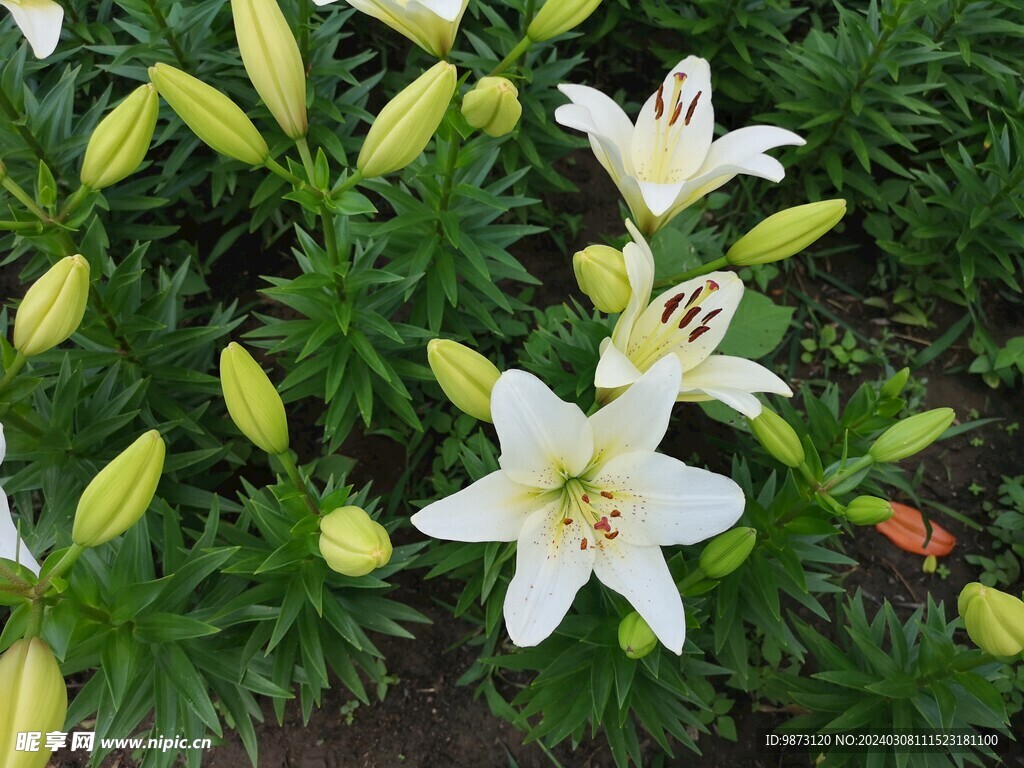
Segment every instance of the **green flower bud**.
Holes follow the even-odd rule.
[[[869,450],[869,454],[878,462],[889,463],[899,461],[917,453],[930,445],[943,434],[955,418],[955,412],[950,408],[937,408],[910,417],[899,422],[888,429],[876,440]]]
[[[928,574],[932,574],[937,571],[938,563],[935,555],[929,555],[925,557],[922,566],[922,572]]]
[[[41,638],[17,640],[0,658],[0,752],[4,768],[45,768],[51,756],[50,750],[16,751],[18,733],[33,732],[43,734],[62,730],[67,711],[67,689],[57,661],[48,645]]]
[[[90,266],[81,254],[62,258],[30,287],[16,313],[13,339],[15,348],[27,357],[37,355],[50,349],[68,339],[78,328],[84,315],[89,293]]]
[[[621,620],[618,629],[618,641],[620,647],[629,659],[640,659],[652,652],[656,647],[658,643],[657,637],[647,623],[637,612],[633,611]]]
[[[835,226],[846,212],[846,200],[835,199],[798,206],[777,213],[762,221],[736,242],[726,254],[727,261],[734,266],[746,266],[769,263],[789,258],[817,240]]]
[[[622,252],[609,246],[601,245],[592,245],[576,253],[573,258],[573,268],[580,290],[589,297],[598,310],[605,313],[616,313],[624,310],[631,295],[631,289]]]
[[[147,154],[156,125],[159,108],[159,98],[155,87],[148,83],[137,88],[101,121],[94,130],[88,144],[80,173],[80,180],[83,186],[93,190],[101,190],[122,180],[136,171]]]
[[[288,450],[289,438],[287,418],[283,402],[276,389],[260,366],[241,345],[232,342],[222,351],[220,359],[221,384],[224,397],[231,418],[242,433],[261,450],[273,455],[281,454]]]
[[[392,556],[392,546],[387,530],[377,522],[371,519],[364,509],[354,506],[348,506],[331,511],[320,520],[321,533],[319,541],[320,552],[331,569],[340,574],[355,577],[363,576],[387,564]]]
[[[85,489],[77,506],[72,534],[72,541],[82,547],[96,547],[125,532],[140,519],[152,502],[163,468],[166,450],[165,444],[157,430],[151,430],[141,436],[98,473]]]
[[[700,556],[699,563],[701,569],[707,577],[714,579],[720,579],[738,569],[746,560],[754,548],[757,538],[757,530],[750,527],[737,527],[717,536],[705,546]]]
[[[471,127],[483,130],[488,136],[501,137],[511,132],[518,122],[522,114],[522,107],[518,99],[518,90],[508,79],[501,77],[485,77],[480,79],[476,87],[463,98],[462,113]]]
[[[406,87],[383,108],[374,121],[365,139],[357,161],[357,167],[364,177],[371,178],[388,174],[403,169],[420,155],[433,136],[445,115],[457,85],[457,70],[450,64],[442,60]]]
[[[909,379],[910,372],[909,367],[904,367],[887,380],[880,389],[880,396],[887,398],[894,398],[899,396]]]
[[[454,405],[469,415],[486,422],[492,422],[490,411],[491,392],[501,373],[489,360],[466,346],[451,340],[435,339],[428,343],[428,362],[435,377],[445,394]]]
[[[958,601],[958,609],[971,640],[982,650],[995,656],[1006,657],[1015,656],[1024,650],[1024,602],[1013,596],[975,582],[964,586]]]
[[[167,64],[161,63],[149,68],[150,79],[161,95],[178,115],[201,140],[214,150],[249,165],[263,165],[269,157],[269,148],[256,127],[240,108],[226,95],[192,76]]]
[[[857,497],[846,506],[845,517],[851,524],[863,526],[874,525],[893,517],[894,511],[889,501],[876,497],[866,495]]]
[[[797,468],[804,462],[805,454],[802,444],[795,430],[781,417],[767,407],[763,407],[760,415],[753,419],[748,419],[749,425],[754,436],[768,452],[771,456],[790,468]]]
[[[304,65],[296,40],[276,0],[231,0],[232,14],[239,48],[246,71],[256,90],[285,133],[293,140],[306,136],[308,125],[306,107],[306,85]]]
[[[527,35],[533,42],[541,42],[558,36],[575,28],[589,17],[597,8],[602,0],[548,0],[536,15],[528,28]]]

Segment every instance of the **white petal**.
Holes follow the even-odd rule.
[[[338,1],[336,0],[312,0],[318,6],[322,6],[330,4]]]
[[[434,538],[466,542],[513,541],[518,538],[528,516],[551,503],[550,495],[514,482],[500,470],[490,474],[457,493],[429,505],[411,517],[411,522],[418,530]]]
[[[676,183],[658,183],[650,181],[639,181],[639,188],[647,207],[654,216],[661,216],[674,205],[686,187],[683,181]]]
[[[510,636],[515,644],[524,647],[538,644],[552,633],[567,613],[578,590],[589,580],[596,552],[595,546],[582,549],[582,525],[562,525],[562,515],[545,509],[528,517],[518,542],[516,571],[507,591],[504,606],[505,621]]]
[[[681,598],[669,571],[662,552],[659,547],[639,547],[607,541],[595,560],[594,571],[603,584],[624,596],[647,623],[663,645],[677,654],[681,654],[685,638],[685,614]]]
[[[21,563],[38,576],[41,568],[24,542],[19,536],[12,518],[7,498],[4,491],[0,487],[0,558]]]
[[[678,402],[702,402],[710,400],[717,400],[750,418],[755,418],[761,413],[763,406],[754,394],[735,389],[721,388],[702,388],[680,393]]]
[[[584,413],[577,405],[564,402],[536,377],[523,371],[511,370],[502,374],[492,391],[491,413],[501,446],[500,464],[511,480],[536,488],[547,489],[562,487],[566,477],[577,477],[589,463],[593,454],[592,430]]]
[[[15,2],[0,0],[0,4],[10,11],[16,23],[31,46],[34,54],[38,59],[46,58],[54,51],[59,41],[63,17],[63,8],[52,0],[19,0]]]
[[[799,136],[787,130],[772,126],[749,126],[726,134],[712,143],[702,166],[698,174],[707,173],[719,166],[731,164],[741,164],[747,160],[766,151],[780,146],[789,145],[801,146],[806,142]]]
[[[792,390],[781,378],[760,364],[743,358],[723,355],[711,355],[704,362],[683,374],[680,395],[681,400],[697,400],[701,393],[725,403],[754,419],[761,411],[761,403],[748,392],[768,392],[788,397],[792,397]]]
[[[612,340],[616,347],[625,352],[627,348],[637,320],[648,304],[653,286],[655,269],[655,263],[653,253],[643,236],[632,222],[627,219],[626,226],[632,238],[632,242],[626,245],[623,250],[624,260],[631,292],[627,305],[621,314],[613,331]]]
[[[610,493],[611,498],[590,493],[591,504],[599,514],[608,516],[613,529],[618,528],[624,543],[637,546],[693,544],[727,530],[740,518],[745,504],[745,498],[739,486],[729,478],[706,470],[687,466],[677,459],[657,453],[637,452],[618,456],[608,461],[590,483],[603,494]],[[620,511],[618,516],[611,516],[612,509]]]
[[[6,456],[6,442],[4,428],[2,424],[0,424],[0,463],[1,465]]]
[[[624,151],[630,144],[633,128],[633,124],[625,112],[615,101],[599,90],[587,86],[571,84],[561,84],[557,88],[572,101],[573,110],[569,105],[557,108],[555,118],[559,124],[592,134],[605,136]]]
[[[623,352],[613,345],[611,338],[607,338],[602,341],[600,348],[600,356],[595,373],[595,387],[611,389],[632,384],[643,375]]]
[[[594,434],[594,462],[599,466],[613,457],[625,453],[639,451],[653,452],[661,442],[667,430],[672,408],[677,397],[681,371],[680,362],[673,356],[668,356],[657,363],[621,396],[592,415],[589,420]]]
[[[418,0],[410,0],[408,6],[417,5],[421,5],[437,16],[449,22],[456,22],[460,20],[465,11],[468,4],[468,0]]]

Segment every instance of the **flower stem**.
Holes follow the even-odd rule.
[[[506,70],[511,66],[522,56],[527,52],[534,42],[528,36],[524,36],[511,51],[491,72],[489,76],[495,76],[500,74]]]
[[[0,392],[2,392],[10,383],[27,361],[27,357],[22,352],[18,351],[10,366],[6,371],[2,379],[0,379]]]
[[[28,621],[23,637],[25,639],[30,639],[39,637],[41,633],[45,607],[42,601],[38,599],[34,599],[31,603],[30,611]]]
[[[303,164],[310,185],[316,186],[315,177],[315,167],[312,155],[306,137],[304,136],[296,139],[296,142]]]
[[[37,598],[41,598],[53,580],[61,577],[70,569],[85,550],[83,546],[73,543],[57,563],[38,584],[34,587],[33,591]]]
[[[29,210],[34,215],[43,222],[49,222],[51,217],[41,208],[36,203],[10,176],[5,176],[0,182],[3,187]]]
[[[708,263],[684,272],[660,280],[654,285],[655,289],[666,288],[696,277],[721,269],[728,266],[728,260],[724,256]]]
[[[313,516],[320,517],[319,503],[315,500],[308,487],[301,477],[297,465],[288,450],[276,456],[283,466],[291,482],[295,488],[303,497],[308,508]]]
[[[76,212],[91,195],[93,191],[82,184],[67,200],[63,208],[60,212],[57,218],[58,221],[63,221]]]
[[[39,221],[28,222],[6,221],[0,221],[0,231],[25,232],[33,232],[40,233],[43,229],[43,224]]]
[[[284,167],[271,158],[268,157],[265,163],[266,168],[280,177],[286,179],[298,188],[311,189],[311,187],[299,177],[293,174]]]
[[[843,480],[856,473],[874,464],[875,460],[870,454],[861,457],[852,463],[841,469],[820,487],[821,492],[828,492]]]

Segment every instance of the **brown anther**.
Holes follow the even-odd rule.
[[[585,503],[590,503],[590,499],[588,495],[584,493],[581,497],[582,501]]]
[[[661,322],[664,324],[668,322],[670,316],[677,308],[685,296],[685,293],[680,293],[667,300],[664,306]]]
[[[701,324],[705,325],[712,319],[721,313],[724,309],[720,308],[714,310],[710,312],[701,320]]]
[[[678,326],[679,330],[685,328],[696,316],[700,311],[700,306],[694,306],[689,309],[681,319]]]
[[[664,85],[662,84],[659,88],[656,96],[655,113],[656,119],[661,119],[664,113],[665,105],[664,98],[663,100]]]
[[[580,545],[580,549],[585,551],[588,547],[588,542],[587,538],[583,538]]]
[[[704,289],[703,287],[695,290],[690,297],[685,306],[690,307],[698,298],[701,294]]]
[[[607,517],[602,516],[599,522],[594,524],[593,528],[596,530],[600,530],[609,532],[611,531],[611,527]]]
[[[698,327],[691,332],[688,338],[688,342],[692,342],[711,329],[707,326],[703,325]]]
[[[684,119],[684,125],[689,125],[699,100],[702,94],[702,91],[698,91],[687,110],[686,115]]]
[[[615,518],[619,517],[621,516],[621,512],[617,509],[613,509],[610,514],[610,517]]]
[[[564,525],[569,525],[573,523],[573,519],[571,518],[566,518],[562,521]]]
[[[674,126],[678,120],[682,111],[682,102],[677,103],[672,115],[669,121],[669,126]]]
[[[600,494],[603,497],[609,499],[613,499],[614,497],[612,493],[607,491],[601,491]]]
[[[615,531],[610,533],[603,534],[605,538],[610,540],[615,538],[619,535],[619,531]]]

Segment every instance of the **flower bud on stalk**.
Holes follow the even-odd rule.
[[[945,432],[956,416],[952,408],[937,408],[910,417],[899,422],[888,429],[876,440],[869,450],[871,457],[878,462],[889,463],[899,461],[915,454],[932,444]]]
[[[832,229],[841,219],[846,211],[846,200],[835,199],[798,206],[777,213],[762,221],[736,242],[725,255],[728,263],[734,266],[746,266],[769,263],[785,259],[797,254]]]
[[[88,298],[90,269],[88,262],[80,254],[61,259],[30,287],[16,313],[13,341],[15,349],[28,357],[42,353],[61,343],[71,336],[79,326],[84,315]]]
[[[283,402],[276,389],[260,366],[241,345],[232,342],[222,351],[220,359],[221,384],[224,397],[231,418],[242,433],[261,450],[273,455],[279,455],[288,450],[289,442],[287,418]]]
[[[150,80],[176,113],[201,140],[214,150],[249,165],[263,165],[269,157],[269,148],[256,127],[240,108],[226,95],[192,76],[167,64],[161,63],[149,68]]]
[[[621,620],[618,629],[618,644],[628,658],[633,659],[640,659],[652,652],[658,644],[657,637],[647,623],[637,612],[633,611]]]
[[[147,153],[156,125],[159,108],[159,98],[155,87],[148,83],[137,88],[127,97],[96,126],[89,141],[81,169],[80,178],[82,185],[92,190],[101,190],[122,180],[136,171]]]
[[[1006,657],[1015,656],[1024,650],[1024,602],[1013,596],[975,582],[966,585],[959,596],[958,609],[971,640],[982,650],[995,656]]]
[[[756,543],[757,535],[756,529],[749,527],[738,527],[721,534],[706,545],[700,556],[699,563],[701,569],[707,577],[714,579],[720,579],[738,569],[746,560],[752,551]]]
[[[293,34],[276,0],[231,0],[232,14],[239,48],[246,71],[256,90],[285,133],[292,139],[298,139],[306,135],[308,125],[306,107],[306,89],[305,72],[300,52]]]
[[[589,297],[598,310],[605,313],[623,312],[631,295],[631,290],[626,269],[624,256],[622,252],[609,246],[599,245],[592,245],[576,253],[573,258],[573,268],[580,290]]]
[[[881,498],[866,495],[856,497],[845,509],[845,518],[853,524],[862,526],[878,524],[891,518],[894,513],[891,503]]]
[[[157,430],[151,430],[141,436],[98,473],[85,489],[78,503],[72,533],[73,542],[82,547],[96,547],[125,532],[139,520],[152,502],[163,468],[166,450],[165,444]]]
[[[0,658],[0,757],[4,768],[45,768],[51,756],[51,750],[17,751],[17,737],[19,733],[31,732],[45,734],[62,730],[67,711],[67,689],[57,661],[48,645],[41,638],[18,639]]]
[[[387,564],[392,556],[392,546],[387,530],[377,522],[371,519],[364,509],[354,506],[347,506],[328,513],[320,521],[321,535],[319,541],[319,549],[329,567],[337,573],[353,577],[363,576]]]
[[[470,125],[492,137],[501,137],[511,132],[518,122],[522,114],[522,106],[518,99],[518,90],[508,79],[501,77],[483,77],[478,83],[463,99],[462,114]]]
[[[899,396],[909,379],[910,372],[909,367],[905,367],[897,372],[884,383],[879,392],[882,397],[893,398]]]
[[[534,42],[541,42],[558,36],[573,29],[587,19],[597,8],[602,0],[548,0],[534,18],[527,31],[527,37]]]
[[[408,165],[422,153],[442,121],[453,96],[457,83],[457,70],[451,64],[441,61],[406,87],[383,108],[374,121],[365,139],[357,160],[357,168],[365,178],[378,177],[400,170]]]
[[[501,373],[489,360],[473,350],[455,341],[435,339],[428,343],[428,362],[434,375],[445,394],[454,405],[466,413],[482,421],[491,422],[491,392]]]
[[[798,436],[794,429],[781,417],[767,407],[763,407],[760,415],[753,419],[748,419],[749,425],[754,436],[768,452],[771,456],[790,468],[797,468],[804,462],[805,452]]]

